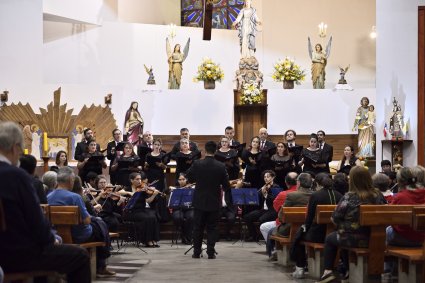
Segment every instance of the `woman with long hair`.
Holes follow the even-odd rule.
[[[385,198],[379,190],[374,188],[371,176],[367,169],[361,166],[354,166],[351,170],[349,176],[349,192],[345,194],[339,202],[332,216],[332,220],[337,227],[337,231],[329,234],[326,238],[324,252],[324,273],[318,283],[330,282],[337,277],[333,274],[333,268],[339,246],[350,247],[367,248],[369,244],[370,227],[365,227],[360,225],[360,206],[365,204],[376,205],[386,204]],[[343,276],[344,280],[348,280],[348,253],[345,249],[340,251],[343,264],[345,270]]]
[[[272,166],[272,170],[276,173],[275,182],[277,184],[285,189],[286,188],[285,179],[286,175],[293,169],[293,159],[291,155],[289,153],[287,144],[283,142],[278,142],[276,145],[276,153],[270,158]]]
[[[346,174],[348,176],[352,167],[355,166],[360,166],[362,165],[359,159],[355,156],[353,147],[349,145],[344,146],[344,151],[343,156],[337,167],[337,172]]]
[[[111,167],[111,171],[116,173],[116,181],[118,185],[126,186],[126,187],[130,186],[129,175],[133,172],[138,172],[142,171],[142,167],[140,163],[140,157],[134,153],[133,146],[129,141],[124,144],[124,151],[120,156],[116,157]]]
[[[260,160],[261,160],[260,141],[260,137],[256,136],[251,139],[251,144],[248,149],[243,150],[241,158],[245,164],[245,176],[244,181],[250,183],[252,188],[260,188],[262,183]]]

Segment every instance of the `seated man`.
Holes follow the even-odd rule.
[[[5,220],[4,225],[0,225],[0,265],[6,272],[47,271],[54,271],[67,274],[67,282],[74,283],[80,283],[91,282],[89,256],[86,250],[80,247],[71,245],[57,245],[48,223],[42,213],[30,176],[22,170],[17,168],[19,157],[22,153],[23,136],[20,127],[12,122],[1,122],[0,127],[0,180],[0,214],[4,214],[0,218]]]
[[[87,211],[86,207],[81,196],[72,192],[73,185],[75,179],[75,175],[72,169],[68,167],[64,167],[59,169],[57,176],[57,189],[48,195],[48,204],[54,206],[78,206],[84,223],[73,227],[71,232],[72,234],[73,242],[77,243],[106,241],[106,247],[97,247],[97,277],[101,277],[116,276],[115,272],[111,271],[106,268],[106,259],[110,256],[109,247],[108,229],[105,223],[99,218],[93,217],[92,219]]]

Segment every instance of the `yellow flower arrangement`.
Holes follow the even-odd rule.
[[[274,73],[272,74],[272,78],[276,81],[280,82],[285,80],[288,81],[293,81],[297,84],[299,85],[301,81],[305,80],[305,70],[302,70],[299,65],[295,64],[294,60],[288,57],[287,57],[283,60],[279,60],[274,66]]]
[[[198,67],[198,71],[196,77],[194,77],[194,81],[196,82],[201,81],[221,81],[224,77],[224,73],[223,71],[218,64],[214,63],[210,58],[206,57],[205,59],[204,57],[202,64]]]
[[[263,91],[260,84],[257,83],[253,81],[249,81],[251,82],[245,83],[243,84],[242,89],[242,94],[240,98],[241,103],[244,104],[256,104],[261,102],[263,97]]]

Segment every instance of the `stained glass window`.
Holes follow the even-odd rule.
[[[214,0],[212,20],[212,27],[222,29],[231,29],[233,23],[244,4],[244,0]],[[183,26],[202,27],[203,11],[203,0],[181,0],[181,25]]]

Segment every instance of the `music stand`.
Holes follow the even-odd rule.
[[[259,205],[259,201],[258,190],[255,188],[240,188],[236,189],[231,189],[232,198],[233,202],[234,205],[247,206]],[[246,228],[243,227],[241,222],[241,218],[239,218],[240,224],[240,239],[235,241],[233,244],[234,244],[239,241],[241,241],[242,245],[245,240],[245,233]]]
[[[194,189],[190,188],[176,188],[171,192],[168,204],[168,207],[173,209],[174,210],[176,209],[181,210],[184,208],[190,208],[192,205],[192,201],[193,197]],[[178,244],[178,240],[179,236],[181,233],[181,227],[176,227],[175,240],[176,245]],[[174,234],[173,236],[171,246],[173,246],[174,242]]]

